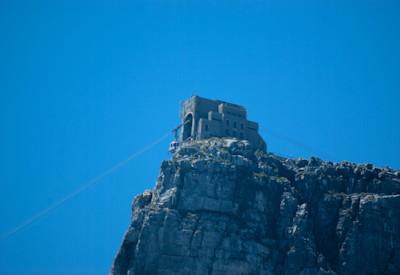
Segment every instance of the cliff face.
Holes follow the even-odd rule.
[[[182,145],[171,160],[162,162],[161,171],[155,189],[143,193],[135,198],[132,209],[132,221],[113,264],[111,274],[306,274],[400,274],[400,172],[386,168],[382,169],[367,165],[357,165],[346,162],[335,164],[315,158],[308,160],[292,160],[254,150],[248,142],[229,139],[212,139]]]

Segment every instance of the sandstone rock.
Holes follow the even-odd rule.
[[[115,259],[110,274],[211,274],[400,274],[400,173],[390,168],[377,168],[370,164],[358,165],[347,162],[333,163],[314,158],[307,160],[293,160],[255,150],[248,142],[231,139],[220,139],[216,138],[182,144],[169,161],[163,161],[155,189],[148,190],[134,199],[131,223]]]

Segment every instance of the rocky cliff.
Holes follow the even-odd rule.
[[[156,187],[136,197],[132,207],[132,220],[112,267],[111,274],[311,274],[400,274],[400,173],[389,168],[378,168],[371,165],[358,165],[347,162],[335,163],[323,161],[317,158],[293,160],[255,150],[248,142],[229,139],[211,139],[181,145],[170,161],[163,161]]]

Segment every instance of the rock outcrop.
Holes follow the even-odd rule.
[[[169,161],[163,161],[156,187],[136,197],[132,207],[132,220],[112,267],[111,274],[252,274],[400,274],[400,172],[388,168],[377,168],[370,164],[358,165],[347,162],[335,163],[323,161],[317,158],[293,160],[256,150],[246,141],[216,138],[183,144]]]

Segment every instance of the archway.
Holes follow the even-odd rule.
[[[187,139],[192,136],[192,130],[193,120],[193,116],[191,113],[187,115],[184,120],[183,130],[182,139],[183,141]]]

